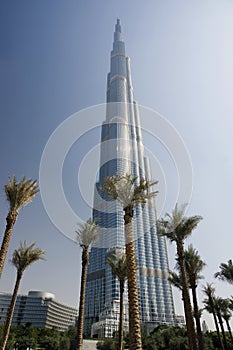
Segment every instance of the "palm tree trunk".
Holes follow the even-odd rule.
[[[229,319],[225,319],[225,320],[229,334],[231,339],[231,340],[233,346],[233,338],[231,328],[229,321]]]
[[[217,334],[221,349],[224,350],[224,347],[222,342],[222,338],[220,334],[220,331],[217,319],[217,314],[216,316],[215,308],[213,300],[211,296],[209,296],[209,300],[212,308],[212,312],[213,316],[216,329]]]
[[[82,348],[83,337],[84,317],[85,298],[86,284],[87,275],[88,261],[89,254],[88,252],[88,248],[84,247],[83,246],[82,259],[82,266],[81,285],[80,292],[79,311],[77,327],[77,339],[76,350],[81,350]]]
[[[224,328],[223,324],[222,317],[219,311],[217,311],[217,315],[219,322],[222,334],[224,347],[225,350],[228,350],[228,346],[227,342]]]
[[[183,299],[184,309],[186,321],[188,340],[188,342],[189,350],[197,350],[196,334],[195,329],[191,303],[190,301],[189,290],[188,286],[186,273],[183,254],[184,256],[183,242],[176,242],[177,244],[177,258],[180,269],[180,270],[182,281],[183,288],[182,289]]]
[[[123,330],[124,312],[124,281],[120,281],[120,311],[119,328],[119,333],[118,346],[118,350],[122,350],[123,348]]]
[[[198,304],[197,300],[196,289],[196,285],[194,285],[191,287],[193,300],[194,318],[195,317],[197,333],[198,343],[199,350],[204,350],[204,345],[202,332],[201,327],[199,312]]]
[[[8,249],[10,241],[11,236],[13,231],[14,225],[16,221],[18,215],[17,211],[9,211],[9,212],[6,218],[6,222],[7,222],[5,231],[1,247],[0,254],[0,277],[1,277]]]
[[[22,272],[18,272],[16,281],[12,297],[11,302],[8,313],[7,318],[4,329],[3,337],[2,342],[0,349],[1,350],[5,350],[9,334],[13,316],[14,312],[15,304],[16,304],[17,296],[21,279],[22,277]]]
[[[137,267],[136,268],[135,253],[133,235],[133,226],[132,222],[133,214],[133,205],[129,205],[124,208],[125,213],[124,218],[125,230],[126,252],[127,270],[128,290],[129,312],[129,320],[130,342],[130,350],[141,350],[142,348],[141,336],[140,321],[139,309],[138,302],[138,294],[136,273]]]

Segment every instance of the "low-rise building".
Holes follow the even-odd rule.
[[[30,324],[35,327],[42,328],[46,327],[51,328],[55,327],[59,330],[64,331],[75,325],[77,317],[77,309],[73,307],[66,305],[55,300],[55,295],[47,292],[35,291],[29,291],[28,295],[18,295],[15,307],[12,323],[13,326]],[[5,293],[0,293],[0,324],[4,324],[6,320],[8,311],[10,304],[12,295]]]
[[[92,324],[91,333],[91,337],[96,338],[103,338],[112,337],[114,333],[115,332],[119,330],[120,307],[120,301],[118,300],[114,300],[110,303],[111,304],[105,305],[105,309],[101,313],[98,321]],[[129,328],[128,317],[128,303],[124,303],[124,320],[123,327],[125,332],[128,332]]]

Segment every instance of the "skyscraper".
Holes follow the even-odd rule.
[[[111,270],[106,261],[106,257],[111,253],[124,246],[124,228],[123,207],[116,201],[109,200],[98,190],[103,183],[106,176],[112,176],[116,174],[130,174],[139,181],[141,177],[151,181],[151,173],[149,160],[144,154],[138,104],[134,101],[129,59],[125,54],[125,46],[122,36],[119,18],[115,26],[113,47],[111,58],[110,72],[107,78],[107,93],[106,118],[102,125],[99,175],[99,179],[95,187],[93,216],[100,228],[100,237],[98,243],[91,251],[90,256],[87,279],[85,315],[85,334],[90,336],[92,323],[96,323],[92,335],[110,336],[117,324],[109,320],[117,320],[117,309],[116,305],[119,300],[119,284],[116,278],[112,276]],[[164,237],[156,236],[156,213],[154,201],[150,200],[148,205],[136,204],[133,222],[136,259],[138,268],[137,275],[140,315],[142,324],[148,324],[155,325],[159,323],[174,324],[174,308],[171,287],[168,281],[168,262],[167,251]],[[100,328],[106,327],[106,332],[98,332],[98,323]],[[108,323],[103,321],[109,319]]]

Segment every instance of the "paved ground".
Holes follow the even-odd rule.
[[[97,341],[89,340],[85,340],[84,338],[83,343],[83,350],[96,350],[96,347]]]

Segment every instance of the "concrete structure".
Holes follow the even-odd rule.
[[[130,174],[137,179],[137,185],[142,177],[151,180],[151,173],[149,160],[144,154],[139,108],[134,100],[129,58],[125,54],[125,46],[122,36],[119,18],[115,27],[113,47],[111,58],[110,72],[107,78],[107,95],[106,118],[102,126],[100,160],[99,179],[95,187],[93,217],[99,226],[100,235],[98,243],[91,249],[87,280],[85,315],[85,335],[90,337],[91,333],[100,334],[102,329],[97,330],[98,326],[102,327],[104,323],[103,317],[107,308],[112,320],[116,317],[113,310],[109,312],[109,306],[114,306],[113,301],[119,300],[119,283],[116,278],[112,276],[111,269],[106,262],[106,256],[120,246],[123,250],[125,245],[124,234],[124,215],[122,206],[116,201],[109,200],[99,189],[102,185],[106,176],[112,176],[116,174]],[[138,267],[137,276],[141,323],[145,325],[147,323],[156,325],[162,323],[173,325],[175,321],[174,307],[171,287],[168,278],[168,259],[165,238],[157,235],[156,230],[156,213],[154,200],[150,200],[149,205],[136,205],[134,212],[133,225],[134,229],[136,258]],[[113,321],[107,321],[114,326],[109,326],[109,335],[116,329]]]
[[[28,295],[18,295],[16,303],[12,323],[13,326],[20,325],[24,325],[28,323],[35,327],[42,328],[46,327],[51,328],[56,327],[59,331],[64,331],[75,325],[77,317],[77,309],[74,308],[61,303],[55,300],[55,296],[52,294],[47,292],[33,291],[29,291]],[[0,324],[4,324],[6,320],[8,309],[10,305],[12,295],[5,293],[0,293]]]
[[[112,337],[113,333],[114,332],[118,331],[119,328],[120,304],[119,300],[113,300],[110,305],[105,305],[105,308],[99,316],[99,321],[92,324],[91,333],[91,337],[94,338],[103,338]],[[128,330],[128,305],[129,304],[125,303],[124,312],[124,331],[127,332]]]

